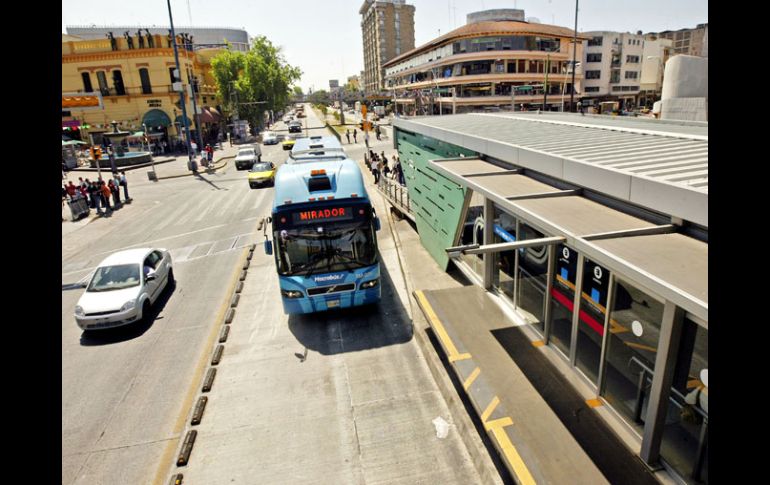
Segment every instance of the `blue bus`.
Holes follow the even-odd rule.
[[[381,226],[364,186],[363,177],[355,161],[346,158],[342,160],[316,161],[282,165],[276,175],[273,209],[269,221],[272,225],[272,240],[265,239],[266,254],[274,254],[284,310],[287,314],[310,313],[376,303],[381,299],[381,288],[376,233]]]
[[[313,136],[306,138],[300,138],[296,140],[288,158],[286,163],[299,163],[311,161],[345,160],[347,157],[339,140],[333,136]]]

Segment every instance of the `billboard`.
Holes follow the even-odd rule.
[[[330,89],[334,89],[339,88],[339,81],[337,80],[331,80],[330,79],[329,84]]]

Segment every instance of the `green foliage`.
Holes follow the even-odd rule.
[[[261,125],[262,115],[267,110],[281,111],[288,102],[291,94],[290,87],[293,83],[301,78],[302,73],[299,68],[289,65],[285,60],[279,47],[274,46],[266,37],[260,36],[253,39],[252,49],[247,52],[225,50],[211,59],[212,73],[216,82],[219,97],[230,113],[238,113],[240,119],[248,119],[253,126]],[[242,103],[264,102],[261,104],[244,104]]]
[[[330,97],[328,92],[324,90],[318,90],[307,96],[309,101],[314,104],[324,104],[326,105],[330,104]]]

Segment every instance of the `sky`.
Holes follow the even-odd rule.
[[[305,93],[311,86],[314,90],[329,89],[329,80],[336,79],[343,85],[348,77],[363,71],[363,49],[359,9],[364,0],[295,0],[286,3],[273,0],[170,0],[175,28],[187,26],[243,28],[252,37],[262,34],[281,48],[287,62],[303,71],[302,79],[298,83]],[[693,28],[698,24],[708,22],[708,0],[583,0],[579,2],[578,32],[602,30],[626,32],[648,32]],[[406,4],[415,5],[415,48],[466,23],[466,15],[471,12],[497,8],[512,8],[523,9],[527,18],[536,18],[542,23],[574,28],[575,18],[575,0],[407,0]],[[62,34],[68,25],[88,25],[105,26],[132,25],[169,27],[168,2],[161,0],[134,0],[127,2],[96,0],[62,0]]]

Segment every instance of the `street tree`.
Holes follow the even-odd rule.
[[[237,113],[239,118],[249,120],[253,126],[262,126],[263,116],[266,111],[280,111],[290,100],[290,86],[302,76],[300,68],[289,65],[284,58],[279,47],[274,46],[264,35],[252,39],[252,48],[247,52],[233,51],[228,48],[214,57],[211,62],[213,75],[217,86],[219,96],[230,113]]]

